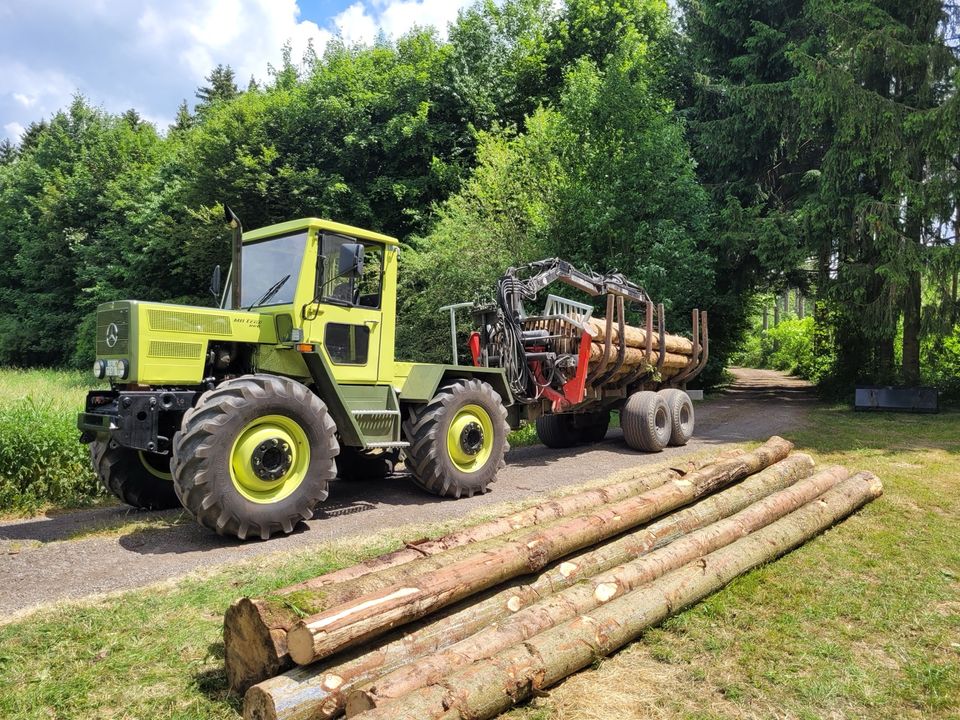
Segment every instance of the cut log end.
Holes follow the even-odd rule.
[[[302,624],[295,627],[288,632],[286,638],[288,650],[290,656],[294,662],[300,665],[305,665],[312,662],[316,659],[313,635],[309,629]]]
[[[231,692],[242,695],[253,685],[293,667],[287,651],[284,633],[271,631],[263,622],[255,600],[243,598],[232,604],[226,613],[224,623],[224,656],[226,674]]]
[[[278,716],[276,707],[271,694],[262,690],[258,686],[253,686],[246,693],[244,697],[243,716],[244,720],[275,720]]]
[[[361,690],[351,693],[347,698],[345,710],[346,717],[350,718],[360,714],[374,709],[376,705],[368,690]]]

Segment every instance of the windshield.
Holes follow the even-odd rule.
[[[272,238],[243,245],[242,261],[241,308],[247,308],[256,303],[276,284],[289,275],[289,277],[270,298],[266,299],[265,305],[275,305],[288,304],[293,302],[306,245],[307,233],[302,232],[296,234]],[[225,307],[230,308],[230,296],[229,287],[225,297]]]

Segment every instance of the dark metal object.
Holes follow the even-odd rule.
[[[242,225],[237,215],[228,206],[224,206],[225,220],[228,225],[233,231],[232,240],[231,305],[232,309],[240,309],[242,294],[241,282],[242,276],[242,236],[243,232]]]
[[[855,394],[855,410],[862,411],[898,411],[920,413],[939,413],[938,392],[935,387],[924,386],[918,387],[872,386],[856,387]]]
[[[78,414],[77,427],[82,432],[81,442],[91,442],[101,435],[106,435],[120,446],[153,452],[165,452],[169,450],[172,433],[170,429],[179,426],[179,419],[186,410],[192,407],[197,392],[192,390],[112,391],[92,391],[87,395],[85,411]]]

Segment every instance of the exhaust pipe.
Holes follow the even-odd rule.
[[[242,225],[238,217],[229,206],[224,205],[225,222],[233,230],[232,241],[232,261],[231,284],[231,305],[234,310],[240,310],[241,304],[242,290],[241,286],[242,270]]]

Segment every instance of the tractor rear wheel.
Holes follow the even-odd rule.
[[[504,466],[504,455],[509,448],[507,414],[500,396],[489,384],[476,379],[456,380],[440,388],[427,404],[412,407],[403,428],[410,445],[406,451],[406,464],[418,486],[436,495],[457,498],[487,492],[499,469]]]
[[[181,506],[174,488],[170,471],[170,456],[121,447],[111,447],[108,441],[96,440],[90,444],[91,465],[104,487],[123,502],[134,507],[147,510],[162,510]]]
[[[682,446],[687,444],[692,437],[694,432],[695,419],[692,401],[687,393],[677,388],[670,388],[658,391],[663,397],[670,411],[671,427],[671,433],[669,442],[670,446]]]
[[[667,445],[671,436],[671,420],[670,411],[662,395],[652,391],[640,391],[630,395],[621,411],[621,424],[627,445],[636,450],[648,452],[659,452]]]
[[[203,394],[194,408],[185,413],[180,431],[174,436],[172,468],[175,488],[183,505],[199,523],[223,535],[267,539],[275,533],[290,533],[301,520],[311,519],[315,506],[327,498],[329,481],[336,476],[335,457],[339,451],[335,426],[323,401],[301,383],[279,376],[256,374],[232,379]]]

